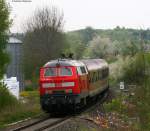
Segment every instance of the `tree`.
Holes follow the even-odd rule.
[[[67,40],[70,48],[69,47],[69,52],[73,53],[74,55],[74,59],[78,59],[82,58],[84,51],[86,47],[86,45],[84,42],[83,44],[82,37],[80,34],[81,33],[75,32],[68,32],[66,36],[67,36]]]
[[[87,54],[86,55],[91,57],[94,58],[103,58],[109,53],[108,50],[110,46],[111,48],[111,43],[112,43],[109,38],[102,38],[99,36],[95,37],[92,41],[89,42],[89,47],[88,47],[86,52]]]
[[[63,13],[60,13],[58,9],[54,7],[50,8],[46,7],[46,8],[36,10],[34,14],[27,22],[25,26],[25,32],[26,30],[24,41],[24,57],[25,65],[24,63],[25,73],[25,77],[27,78],[31,78],[34,73],[38,72],[38,71],[40,67],[51,59],[53,59],[58,58],[64,49],[66,45],[65,35],[63,32],[63,23],[64,25],[63,17]]]
[[[85,44],[81,43],[77,43],[75,46],[74,50],[75,54],[74,52],[75,56],[75,59],[81,59],[83,57],[84,51],[86,48]]]
[[[83,42],[86,44],[90,41],[96,36],[96,32],[95,31],[92,27],[88,26],[88,28],[87,26],[83,32]]]
[[[140,44],[139,42],[127,40],[128,41],[124,41],[120,46],[120,54],[124,56],[129,56],[127,55],[133,56],[138,53],[141,49]]]
[[[0,0],[0,79],[2,78],[4,73],[5,73],[5,66],[8,61],[8,56],[5,51],[6,43],[7,45],[8,36],[7,32],[11,22],[10,23],[9,16],[9,10],[8,6],[5,1],[6,0]]]

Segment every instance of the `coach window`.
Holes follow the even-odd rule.
[[[98,75],[99,81],[102,77],[101,70],[98,71]]]
[[[102,72],[102,79],[106,78],[105,77],[105,69],[103,69]]]
[[[92,75],[92,83],[94,83],[96,81],[95,76],[95,72],[93,72]]]
[[[94,82],[98,81],[97,80],[97,72],[94,72]]]
[[[102,76],[104,80],[108,75],[108,68],[102,70]]]
[[[91,83],[95,82],[94,81],[93,77],[94,79],[93,71],[91,74]]]
[[[102,76],[102,75],[101,72],[102,74],[101,70],[98,70],[98,80],[101,80]]]
[[[96,81],[100,80],[99,79],[99,74],[100,73],[96,72]]]
[[[106,69],[106,77],[107,77],[109,73],[109,69],[107,67]]]
[[[89,81],[91,84],[92,80],[91,73],[89,73]]]

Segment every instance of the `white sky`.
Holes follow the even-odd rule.
[[[52,5],[57,7],[61,10],[63,10],[64,14],[65,25],[64,27],[65,31],[74,30],[84,28],[88,26],[99,29],[104,29],[113,28],[117,26],[118,25],[122,27],[131,28],[139,28],[137,29],[143,28],[145,29],[150,27],[150,0],[31,0],[31,2],[13,2],[13,0],[7,0],[11,6],[12,8],[11,15],[11,19],[12,17],[14,21],[11,30],[13,32],[22,32],[22,26],[21,26],[28,17],[31,16],[35,9],[41,7],[48,6],[52,6]]]

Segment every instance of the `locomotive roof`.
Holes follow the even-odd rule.
[[[89,69],[87,70],[94,70],[96,69],[108,67],[108,65],[106,61],[102,59],[94,59],[80,60],[63,59],[60,59],[56,60],[52,60],[48,62],[43,66],[46,67],[56,67],[58,63],[60,66],[85,66]]]
[[[83,62],[77,61],[78,60],[64,59],[57,59],[59,60],[54,60],[50,61],[43,66],[46,67],[54,67],[58,64],[61,66],[84,66]]]
[[[90,59],[86,60],[80,60],[87,66],[88,70],[95,70],[103,68],[107,68],[108,66],[107,62],[103,59]]]

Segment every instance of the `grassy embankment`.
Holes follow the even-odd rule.
[[[25,91],[20,94],[23,99],[20,101],[18,101],[15,97],[10,94],[6,88],[1,85],[0,86],[0,119],[0,128],[4,127],[6,125],[17,121],[22,120],[26,118],[35,116],[41,113],[42,112],[40,108],[39,101],[39,96],[38,91]]]

